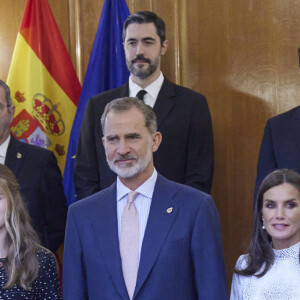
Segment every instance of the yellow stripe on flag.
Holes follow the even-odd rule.
[[[63,173],[68,144],[74,116],[76,111],[76,106],[69,98],[53,78],[35,53],[22,36],[18,34],[7,82],[11,90],[11,94],[13,103],[16,107],[15,120],[15,124],[12,124],[12,130],[15,135],[27,140],[38,138],[42,131],[47,138],[48,145],[43,146],[54,152],[57,158],[60,169]],[[23,120],[23,116],[26,112],[33,118],[28,121]]]

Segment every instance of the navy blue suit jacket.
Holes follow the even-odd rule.
[[[32,145],[21,142],[11,136],[11,139],[8,147],[5,161],[5,165],[14,173],[20,186],[21,193],[23,196],[29,212],[32,222],[34,228],[37,232],[43,246],[55,252],[64,241],[64,236],[67,212],[66,201],[63,189],[61,173],[54,155],[51,151]]]
[[[292,169],[300,173],[300,105],[292,110],[276,116],[268,120],[266,125],[260,150],[257,168],[257,175],[255,189],[255,198],[259,187],[264,178],[272,171],[279,168],[287,168]]]
[[[158,129],[162,134],[163,138],[159,148],[154,154],[154,164],[158,172],[170,180],[191,186],[210,194],[214,163],[214,151],[212,125],[207,102],[204,96],[189,89],[176,85],[165,78],[153,109],[157,117]],[[75,186],[78,199],[82,199],[111,185],[116,180],[116,174],[111,171],[106,161],[105,151],[101,140],[103,135],[100,123],[100,119],[107,103],[116,98],[129,96],[129,85],[127,83],[120,87],[100,94],[90,99],[86,107],[79,138],[76,156],[74,175]]]
[[[155,300],[159,299],[186,300],[202,299],[209,300],[220,300],[227,299],[226,283],[221,236],[218,214],[213,201],[210,196],[193,188],[170,181],[158,174],[143,242],[134,299],[139,300]],[[116,183],[108,188],[70,206],[67,221],[64,255],[63,284],[64,300],[70,300],[99,299],[104,300],[129,300],[122,273],[119,246],[117,222]],[[169,207],[173,208],[171,213],[166,212]]]

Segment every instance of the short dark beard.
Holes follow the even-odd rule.
[[[157,69],[160,64],[161,60],[161,56],[160,55],[156,57],[156,58],[153,62],[142,55],[137,55],[136,58],[131,61],[128,61],[126,58],[126,62],[129,72],[130,70],[130,73],[137,77],[141,79],[145,79],[154,73]],[[134,67],[134,63],[139,60],[143,60],[146,61],[149,65],[147,69],[146,70],[138,69]]]

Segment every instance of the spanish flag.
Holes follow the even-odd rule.
[[[12,101],[16,108],[16,114],[11,126],[11,132],[17,138],[29,143],[44,147],[53,151],[57,158],[59,166],[63,173],[70,134],[81,90],[81,86],[53,16],[47,0],[27,0],[20,28],[18,33],[8,77],[7,83],[11,90]]]

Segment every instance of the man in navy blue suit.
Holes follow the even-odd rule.
[[[256,195],[259,187],[264,178],[272,171],[279,168],[287,168],[292,169],[300,173],[300,105],[298,107],[276,116],[268,120],[264,130],[264,134],[260,150],[257,168],[257,175],[255,189],[255,195]]]
[[[265,177],[274,170],[280,168],[288,168],[300,173],[300,106],[298,106],[286,112],[269,119],[266,124],[263,138],[260,150],[257,168],[257,174],[255,188],[255,199],[259,187]],[[298,49],[299,61],[299,67],[300,65],[300,48]]]
[[[118,176],[115,182],[109,187],[70,206],[67,221],[64,256],[63,291],[65,300],[102,299],[112,300],[138,299],[142,300],[159,299],[185,300],[202,299],[220,300],[227,299],[225,272],[220,227],[218,214],[211,196],[193,188],[167,180],[154,169],[153,154],[161,144],[162,136],[157,130],[156,116],[152,108],[135,98],[127,97],[114,100],[107,104],[101,119],[103,134],[102,140],[108,164]],[[128,218],[128,204],[134,211],[134,215]],[[126,229],[135,218],[136,225],[126,232]],[[131,203],[130,196],[133,192],[137,198]]]

